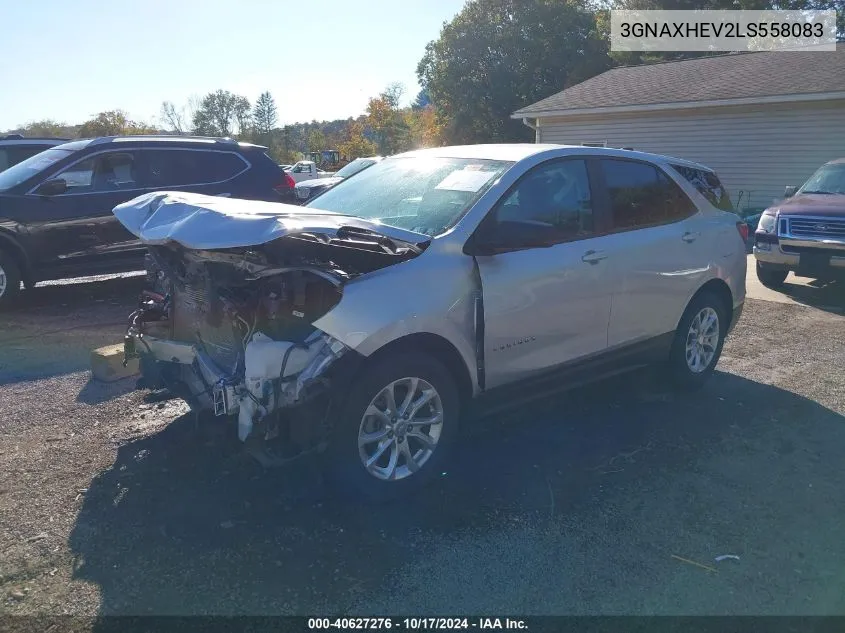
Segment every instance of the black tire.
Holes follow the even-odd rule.
[[[667,364],[667,377],[672,385],[677,389],[683,391],[693,391],[701,388],[713,372],[719,360],[726,335],[729,327],[730,309],[719,296],[714,293],[705,291],[694,297],[688,306],[681,319],[674,338]],[[701,313],[708,308],[713,310],[718,315],[718,341],[715,347],[715,353],[710,361],[703,370],[695,371],[691,368],[687,358],[687,342],[693,320]]]
[[[424,353],[406,353],[387,356],[366,368],[360,378],[351,385],[344,400],[334,409],[337,413],[329,446],[325,454],[328,479],[335,489],[345,497],[352,496],[371,502],[381,503],[410,495],[436,478],[442,471],[449,457],[457,436],[460,407],[459,397],[453,376],[439,361]],[[442,408],[442,421],[438,440],[432,453],[417,471],[401,479],[383,480],[368,472],[359,453],[359,434],[365,411],[382,390],[395,381],[407,377],[419,378],[429,383],[438,394]],[[412,449],[422,446],[414,439]]]
[[[14,304],[20,292],[21,277],[19,268],[16,261],[6,252],[0,250],[0,275],[4,275],[5,286],[0,293],[0,309],[7,308]]]
[[[766,287],[773,289],[778,289],[782,287],[788,274],[788,271],[768,268],[763,265],[758,261],[756,264],[756,273],[759,281]]]

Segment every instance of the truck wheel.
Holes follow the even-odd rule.
[[[756,261],[756,272],[758,279],[762,285],[769,288],[776,289],[782,287],[788,274],[788,271],[768,268]]]
[[[0,310],[13,304],[20,291],[21,276],[17,263],[6,251],[0,251]]]
[[[718,296],[710,292],[702,292],[691,301],[680,321],[671,349],[667,369],[667,377],[676,388],[685,391],[691,391],[700,388],[711,375],[719,359],[729,324],[728,308]]]
[[[409,495],[438,476],[447,460],[457,434],[459,411],[459,396],[451,373],[439,362],[427,354],[405,354],[386,357],[369,368],[349,390],[345,400],[337,409],[339,415],[325,456],[329,478],[339,490],[375,502],[389,501]]]

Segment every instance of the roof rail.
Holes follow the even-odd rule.
[[[145,134],[141,135],[132,135],[110,136],[97,137],[92,140],[92,144],[104,144],[114,142],[147,141],[153,140],[158,141],[188,142],[205,143],[213,143],[236,144],[239,142],[229,137],[215,137],[191,135],[155,134]]]

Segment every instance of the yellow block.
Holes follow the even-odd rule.
[[[94,350],[91,354],[91,369],[93,377],[101,381],[110,382],[138,374],[139,372],[138,358],[130,359],[126,367],[123,366],[124,354],[124,348],[123,344],[115,344]]]

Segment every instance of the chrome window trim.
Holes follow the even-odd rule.
[[[48,180],[58,177],[79,163],[99,155],[113,152],[122,153],[133,151],[182,151],[227,154],[233,154],[245,164],[244,169],[229,178],[223,180],[161,187],[141,187],[130,189],[123,189],[112,191],[97,191],[57,194],[54,198],[87,195],[113,194],[119,192],[150,191],[161,190],[165,191],[180,187],[190,187],[222,184],[235,179],[250,169],[252,165],[247,159],[237,152],[229,150],[219,150],[208,148],[156,147],[122,148],[118,149],[111,147],[89,153],[64,167],[58,172],[46,179],[42,180],[24,195],[40,196],[35,192],[39,186]]]

